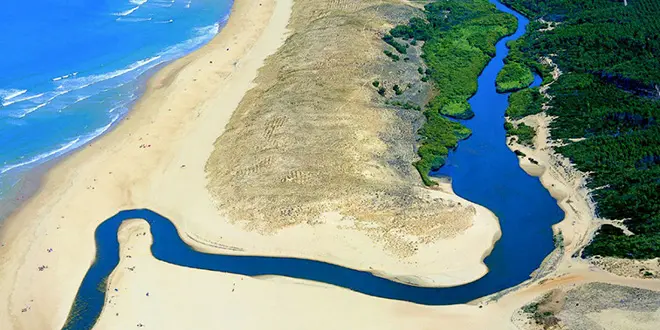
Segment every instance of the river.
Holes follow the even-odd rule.
[[[474,118],[463,122],[474,134],[450,154],[444,167],[434,175],[451,176],[455,192],[462,197],[486,207],[495,213],[499,219],[503,235],[485,261],[490,270],[483,278],[471,283],[451,288],[426,288],[407,285],[376,276],[370,273],[312,260],[292,258],[208,254],[194,250],[183,242],[173,224],[166,218],[150,210],[142,209],[122,211],[102,223],[97,229],[95,235],[97,247],[96,260],[85,276],[76,297],[65,329],[88,329],[93,326],[101,312],[107,290],[105,281],[119,261],[118,229],[123,220],[140,218],[149,222],[154,240],[152,251],[154,257],[162,261],[181,266],[253,276],[264,275],[278,275],[327,283],[369,295],[429,305],[443,305],[464,303],[523,283],[554,248],[551,226],[563,219],[564,213],[537,178],[527,175],[519,166],[517,157],[507,148],[504,127],[504,113],[507,106],[507,94],[498,94],[495,89],[495,78],[503,66],[503,60],[509,52],[505,42],[518,38],[524,33],[528,22],[526,18],[495,0],[490,0],[501,10],[517,16],[518,28],[514,34],[500,40],[496,45],[497,53],[480,75],[478,91],[469,101],[475,114]],[[536,76],[535,85],[541,83]]]

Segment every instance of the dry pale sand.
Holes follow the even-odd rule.
[[[93,232],[99,223],[122,209],[148,207],[173,220],[187,243],[211,252],[296,256],[323,260],[377,273],[403,281],[435,285],[455,284],[473,280],[484,274],[486,269],[481,261],[499,235],[499,227],[494,216],[485,209],[475,205],[475,221],[465,232],[450,239],[437,241],[421,249],[414,257],[405,259],[383,252],[383,248],[362,232],[346,226],[343,219],[317,226],[303,224],[287,228],[268,236],[246,230],[220,217],[207,192],[204,167],[218,136],[255,78],[266,57],[275,52],[284,41],[292,4],[291,0],[237,0],[228,24],[212,42],[198,51],[165,67],[150,80],[146,93],[127,118],[111,132],[62,161],[44,177],[40,191],[6,221],[0,239],[0,329],[54,329],[63,324],[79,285],[94,256]],[[179,269],[172,272],[193,272],[197,271]],[[457,197],[438,191],[442,196]]]
[[[660,325],[660,308],[654,312],[637,312],[625,311],[618,309],[608,309],[587,314],[587,317],[592,320],[605,330],[656,330]]]

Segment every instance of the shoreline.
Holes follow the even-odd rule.
[[[229,45],[239,49],[229,56],[225,56],[214,66],[215,71],[224,71],[230,75],[236,62],[250,54],[252,62],[248,71],[242,75],[242,87],[246,91],[258,67],[254,65],[276,49],[284,35],[286,19],[279,30],[270,34],[273,38],[260,47],[256,43],[258,36],[264,35],[274,11],[273,2],[241,1],[234,2],[228,22],[214,39],[199,49],[166,65],[149,78],[144,92],[131,111],[110,131],[63,158],[46,171],[36,192],[4,221],[0,235],[3,246],[0,252],[1,269],[0,294],[6,298],[0,305],[4,315],[11,316],[0,320],[3,328],[56,328],[63,324],[78,286],[89,264],[79,260],[93,260],[93,230],[103,218],[86,219],[86,210],[67,212],[81,205],[98,205],[97,213],[106,214],[140,203],[130,199],[130,190],[119,182],[106,193],[109,203],[96,203],[87,198],[76,200],[78,205],[62,205],[61,201],[70,195],[80,195],[81,181],[89,181],[81,189],[94,192],[101,165],[97,155],[105,153],[106,158],[133,158],[115,145],[123,145],[144,127],[154,123],[165,98],[170,98],[166,91],[195,59],[209,55],[213,48],[219,49]],[[52,256],[61,255],[55,262],[58,269],[52,271]],[[65,213],[74,215],[76,219],[69,221],[64,215],[54,216]],[[47,267],[45,271],[37,271],[35,262]],[[54,246],[52,254],[44,256],[47,250],[46,246]],[[195,105],[203,101],[197,94]],[[179,106],[192,100],[180,100]],[[47,283],[59,283],[55,289]],[[279,8],[279,16],[287,13]],[[28,312],[36,310],[38,315]],[[144,111],[147,106],[152,111]],[[60,235],[60,240],[52,238]]]

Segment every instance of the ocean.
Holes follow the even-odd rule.
[[[61,1],[35,0],[7,2],[0,13],[0,180],[0,205],[5,207],[23,199],[18,193],[28,180],[31,170],[48,161],[72,151],[107,131],[124,116],[142,93],[146,80],[156,67],[190,53],[212,39],[227,20],[232,4],[231,0],[72,0]]]

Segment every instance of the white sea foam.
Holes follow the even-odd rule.
[[[107,131],[116,121],[119,117],[119,113],[111,119],[110,123],[88,134],[78,137],[71,141],[61,145],[56,149],[40,154],[26,161],[5,166],[0,169],[0,174],[3,174],[9,171],[20,167],[37,164],[61,155],[85,144]]]
[[[121,104],[119,105],[114,107],[107,111],[110,113],[114,113],[116,110],[120,109],[125,110],[127,110],[127,108],[126,104]]]
[[[174,2],[173,0],[171,1],[154,1],[150,4],[155,6],[160,7],[168,8],[173,6]]]
[[[145,4],[148,0],[130,0],[130,3],[137,5],[141,5]]]
[[[138,61],[123,69],[117,70],[103,74],[92,75],[88,76],[78,77],[74,79],[69,79],[62,81],[61,88],[67,90],[67,93],[71,91],[84,88],[99,82],[115,78],[130,72],[141,69],[161,59],[160,55],[146,59]],[[159,63],[156,63],[148,67],[150,67]]]
[[[138,75],[159,64],[176,58],[202,45],[218,33],[221,24],[216,24],[196,29],[196,36],[186,41],[170,47],[153,57],[138,61],[123,69],[113,71],[108,73],[88,76],[78,76],[74,73],[53,81],[57,84],[54,91],[29,97],[32,102],[39,101],[38,105],[23,110],[17,117],[22,118],[31,113],[46,106],[59,96],[87,87],[94,84],[121,76],[130,72],[134,72]],[[129,108],[130,102],[134,101],[136,96],[131,94],[130,101],[113,107],[108,110],[113,116],[107,125],[87,134],[61,145],[55,149],[36,156],[26,161],[5,166],[0,169],[0,175],[20,167],[33,165],[61,155],[85,144],[108,130]],[[0,90],[0,96],[4,100],[13,98],[24,93],[19,90]],[[81,101],[90,96],[77,97],[74,103]],[[20,91],[20,94],[12,95]],[[164,22],[174,22],[170,20]]]
[[[64,144],[60,146],[56,149],[36,156],[24,162],[8,165],[0,169],[0,174],[3,174],[13,169],[24,166],[33,164],[50,157],[55,156],[64,152],[73,146],[80,141],[80,137],[74,140]]]
[[[138,75],[165,60],[158,61],[163,57],[160,55],[154,57],[138,61],[123,69],[117,70],[104,74],[85,76],[74,78],[60,80],[55,92],[43,93],[29,98],[36,99],[39,97],[47,96],[48,98],[44,100],[39,100],[40,103],[35,106],[23,108],[18,113],[9,115],[15,118],[23,118],[32,113],[42,108],[51,103],[54,99],[77,90],[80,90],[100,82],[115,78],[134,71],[139,70]],[[65,108],[71,105],[82,101],[98,93],[98,91],[92,94],[81,96],[77,96],[75,101],[66,105]]]
[[[215,24],[195,29],[196,36],[183,42],[167,48],[166,50],[161,53],[164,57],[170,58],[175,57],[195,49],[199,47],[213,38],[218,32],[220,27],[220,23],[215,23]]]
[[[90,97],[94,95],[87,95],[85,96],[79,96],[77,97],[75,102],[72,104],[78,103],[89,98]]]
[[[41,94],[31,95],[30,95],[18,98],[14,97],[15,98],[10,99],[10,101],[2,102],[2,106],[8,106],[12,104],[27,101],[38,98],[44,95],[46,93],[39,93]]]
[[[125,16],[129,15],[135,11],[140,8],[140,5],[139,5],[135,7],[122,12],[117,13],[113,13],[113,15],[118,16]]]
[[[0,89],[0,99],[4,101],[8,101],[27,92],[27,90],[12,89],[8,89],[6,90]]]
[[[37,105],[36,107],[33,107],[26,109],[15,117],[19,118],[23,118],[27,115],[47,105],[50,102],[48,102]]]
[[[79,73],[77,72],[73,72],[73,73],[65,75],[58,77],[52,79],[52,81],[58,81],[63,79],[67,79],[67,78],[76,76]]]
[[[147,18],[133,17],[119,17],[115,20],[117,21],[124,22],[140,22],[151,21],[152,19],[151,17]]]
[[[44,93],[37,95],[40,97],[47,96],[48,98],[44,100],[39,100],[41,103],[33,107],[29,107],[24,109],[19,113],[14,115],[10,115],[11,117],[18,118],[23,118],[27,115],[47,105],[52,101],[59,96],[67,93],[69,91],[60,91],[56,92],[52,92],[47,95]],[[33,98],[37,100],[37,97]]]

